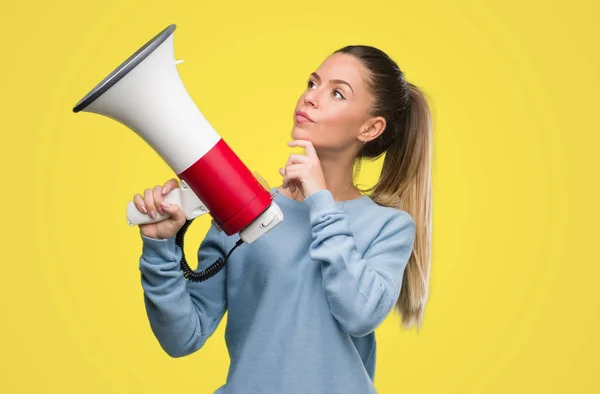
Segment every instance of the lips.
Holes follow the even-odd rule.
[[[314,122],[305,112],[301,111],[297,111],[296,113],[296,117],[297,116],[303,117],[312,122]]]

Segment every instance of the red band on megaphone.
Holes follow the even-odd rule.
[[[185,181],[206,207],[217,223],[228,236],[237,233],[246,227],[268,208],[272,201],[272,195],[260,183],[222,138],[211,149],[191,166],[178,175],[180,179]]]

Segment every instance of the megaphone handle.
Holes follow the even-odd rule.
[[[155,211],[157,215],[153,220],[149,215],[139,211],[135,205],[133,201],[129,201],[127,207],[126,213],[128,224],[131,226],[142,224],[155,223],[163,221],[170,217],[170,214],[166,213],[163,215]],[[181,197],[180,188],[175,188],[165,195],[164,200],[166,203],[178,205],[181,209],[182,206],[181,201]]]

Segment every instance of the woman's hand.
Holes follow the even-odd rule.
[[[133,200],[134,204],[139,211],[148,214],[153,220],[156,216],[156,211],[163,215],[166,211],[171,217],[157,223],[139,224],[141,234],[151,238],[160,239],[170,238],[178,232],[186,222],[186,218],[178,205],[163,203],[164,196],[169,193],[172,189],[179,187],[178,181],[175,177],[165,183],[162,187],[158,185],[151,189],[146,189],[143,197],[139,194],[135,194]]]
[[[318,157],[315,149],[311,142],[306,140],[295,140],[287,143],[289,147],[300,146],[305,147],[306,155],[298,154],[291,154],[284,168],[279,169],[280,174],[284,177],[282,186],[284,189],[289,187],[291,192],[295,192],[297,187],[305,199],[320,190],[327,189],[326,184]]]

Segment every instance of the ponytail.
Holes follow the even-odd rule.
[[[416,224],[414,245],[403,275],[402,285],[395,309],[402,315],[402,326],[407,329],[416,324],[417,332],[422,327],[424,310],[428,295],[431,259],[432,209],[432,184],[431,165],[433,150],[433,133],[430,109],[424,93],[412,83],[406,81],[404,74],[397,65],[386,53],[375,47],[363,45],[350,45],[335,51],[350,55],[360,60],[366,69],[365,80],[368,88],[375,98],[369,113],[374,116],[383,116],[386,120],[386,128],[376,139],[369,141],[359,150],[355,166],[354,181],[360,169],[361,159],[375,160],[385,154],[382,170],[376,184],[367,190],[359,189],[364,193],[370,192],[371,199],[380,205],[397,208],[410,214]]]

